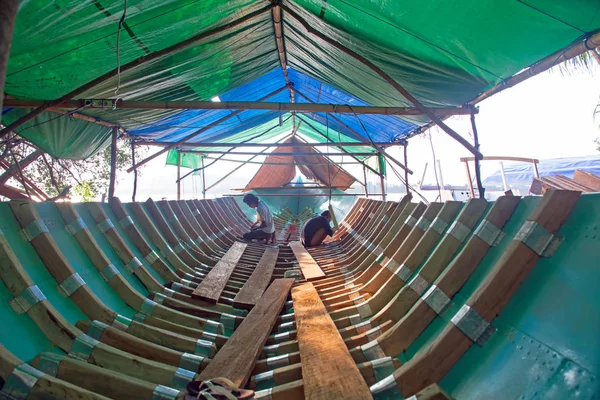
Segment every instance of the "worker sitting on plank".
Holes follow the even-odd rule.
[[[303,244],[306,247],[313,247],[321,245],[327,236],[333,236],[333,230],[330,225],[331,219],[330,212],[326,210],[322,212],[320,216],[313,217],[305,224],[302,232]]]
[[[256,196],[252,194],[246,194],[243,199],[243,202],[249,206],[250,208],[257,209],[257,221],[252,226],[250,232],[243,234],[243,239],[247,241],[251,241],[254,239],[259,240],[263,240],[272,236],[275,230],[272,214],[267,205]]]

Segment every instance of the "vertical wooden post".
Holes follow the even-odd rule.
[[[475,167],[475,175],[479,194],[479,198],[484,198],[485,190],[482,183],[481,178],[480,163],[480,159],[477,157],[475,157],[474,165]],[[475,115],[473,111],[471,114],[471,121],[474,139],[474,147],[478,153],[479,152],[480,144],[479,145],[478,134],[477,129],[475,121]]]
[[[385,182],[385,178],[383,174],[380,175],[381,188],[382,200],[386,200]]]
[[[114,196],[116,180],[116,170],[117,148],[118,127],[113,127],[112,130],[111,145],[110,168],[110,177],[108,195],[109,200],[113,198]]]
[[[539,180],[539,173],[537,163],[536,161],[533,161],[533,166],[535,178],[538,178]]]
[[[181,180],[180,182],[181,174],[181,150],[177,150],[177,183],[176,181],[177,187],[177,200],[181,200]]]
[[[473,184],[469,166],[468,161],[464,161],[466,172],[468,180],[469,189],[471,198],[473,198],[475,197]]]
[[[408,170],[404,169],[404,174],[406,190],[407,196],[410,192],[410,187],[408,181]],[[404,164],[407,168],[408,167],[407,158],[407,151],[408,141],[405,140],[404,145]]]
[[[138,174],[137,169],[134,169],[133,173],[134,175],[133,184],[132,201],[135,202],[136,195],[137,191],[137,186]],[[131,141],[131,151],[132,165],[135,165],[135,142],[132,136]]]
[[[364,185],[365,195],[368,196],[368,187],[367,174],[366,167],[367,166],[363,165],[364,183]]]
[[[203,199],[206,199],[206,190],[205,173],[204,158],[203,156],[201,160],[202,172],[202,189]]]
[[[3,0],[0,9],[0,111],[2,108],[4,93],[4,89],[6,73],[12,39],[16,17],[19,6],[19,0]]]
[[[501,174],[503,184],[503,188],[505,192],[508,191],[508,186],[507,182],[504,168],[503,163],[502,161],[499,162],[500,166]]]

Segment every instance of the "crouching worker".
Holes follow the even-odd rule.
[[[331,220],[330,211],[324,211],[320,216],[312,217],[304,226],[302,234],[304,247],[313,247],[321,245],[327,236],[333,236],[333,230],[330,225]]]
[[[275,229],[272,215],[267,205],[256,196],[252,194],[246,194],[243,199],[243,202],[249,206],[250,208],[257,209],[257,221],[252,226],[250,232],[243,234],[243,240],[250,241],[254,239],[259,240],[270,238],[275,231]]]

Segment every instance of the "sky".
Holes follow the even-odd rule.
[[[600,100],[600,67],[596,66],[590,71],[574,71],[566,75],[555,69],[535,76],[480,103],[476,122],[482,153],[486,156],[516,156],[541,159],[595,155],[600,155],[594,142],[600,135],[600,113],[594,119],[594,112]],[[443,183],[447,185],[465,185],[467,180],[463,164],[459,161],[460,157],[471,156],[469,152],[436,126],[424,134],[409,139],[408,152],[408,166],[415,172],[409,178],[409,183],[416,185],[421,181],[426,162],[429,166],[423,183],[435,185],[436,179],[432,168],[433,160],[430,138],[437,158],[441,163]],[[149,163],[143,170],[138,182],[137,201],[150,197],[176,199],[176,166],[165,166],[166,156],[161,156]],[[245,165],[222,184],[209,191],[206,196],[211,197],[225,193],[232,193],[227,189],[244,187],[258,169],[260,165]],[[206,170],[206,181],[208,187],[239,164],[230,162],[217,162]],[[193,176],[182,181],[183,198],[201,197],[201,176]],[[452,118],[446,121],[455,131],[472,142],[470,118],[462,116]],[[133,175],[123,172],[118,177],[116,195],[122,199],[131,199]],[[483,178],[499,169],[499,165],[495,161],[482,162]],[[393,147],[388,152],[395,158],[402,160],[402,148]],[[362,168],[350,165],[346,168],[357,177],[362,177]],[[388,184],[400,184],[391,173],[388,177]],[[374,176],[368,179],[374,184],[379,180]],[[150,152],[156,152],[159,148],[151,147]]]

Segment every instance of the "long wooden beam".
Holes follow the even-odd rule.
[[[215,147],[219,148],[226,147],[258,147],[262,148],[279,147],[281,142],[271,143],[230,143],[208,142],[200,142],[196,143],[186,143],[177,147],[204,148],[208,148]],[[284,144],[287,147],[366,147],[372,147],[372,144],[363,142],[335,142],[323,143],[296,142]],[[169,143],[149,141],[137,141],[136,145],[153,146],[158,146],[162,147],[170,145]],[[373,143],[378,147],[388,147],[402,145],[401,143],[379,142]]]
[[[267,153],[279,156],[345,156],[348,154],[342,153],[333,153],[329,152],[327,153],[319,152],[315,153],[305,152],[279,152],[275,153]],[[232,152],[212,150],[202,151],[189,150],[191,151],[186,151],[186,153],[199,154],[225,154],[234,156],[237,155],[259,155],[263,153],[258,152]],[[376,155],[376,153],[366,152],[362,152],[358,153],[352,153],[356,156],[367,156],[365,157]]]
[[[90,89],[118,75],[148,62],[170,54],[219,33],[225,32],[231,29],[239,26],[269,11],[274,6],[270,4],[265,7],[247,14],[231,22],[199,34],[161,50],[148,55],[142,56],[130,62],[112,70],[68,93],[55,100],[47,102],[10,124],[0,131],[0,138],[4,137],[18,127],[31,120],[49,108],[58,106],[80,95]]]
[[[290,93],[290,102],[295,104],[295,93],[293,85],[290,80],[287,69],[287,58],[285,48],[283,33],[281,8],[276,4],[271,11],[272,15],[273,27],[277,50],[282,70],[286,84],[288,84],[288,88]],[[273,3],[277,3],[274,0]]]
[[[178,146],[185,143],[195,137],[201,134],[211,128],[217,126],[222,123],[242,113],[242,111],[235,111],[192,133],[188,135],[182,139],[167,146],[166,147],[141,161],[127,170],[128,173],[136,169],[159,156],[160,155],[165,153],[169,150]],[[263,101],[287,89],[285,85],[284,86],[265,96],[258,100]]]
[[[285,5],[281,5],[282,9],[296,20],[305,28],[307,32],[316,36],[320,39],[326,42],[360,62],[369,68],[387,82],[419,110],[420,112],[428,117],[445,132],[460,143],[478,158],[484,157],[479,151],[464,138],[447,125],[438,117],[434,111],[425,106],[404,88],[379,67],[364,57],[336,41],[325,35],[313,27],[297,13]]]
[[[66,101],[51,109],[77,109],[81,108],[88,109],[150,109],[161,110],[165,109],[182,110],[198,109],[203,110],[252,110],[290,112],[320,112],[346,114],[407,115],[412,116],[424,114],[420,109],[413,107],[353,106],[342,104],[296,103],[271,102],[259,101],[252,102],[238,101],[221,102],[205,101],[125,101],[118,99],[83,99]],[[25,108],[41,107],[54,101],[40,100],[26,100],[7,98],[5,102],[5,107]],[[467,115],[471,114],[471,108],[451,107],[444,108],[432,108],[431,111],[439,115]],[[292,88],[293,84],[287,84],[287,88]]]

